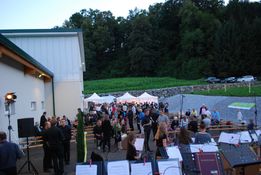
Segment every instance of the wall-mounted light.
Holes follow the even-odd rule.
[[[8,104],[15,102],[15,100],[17,97],[14,92],[8,92],[5,96],[5,102]]]

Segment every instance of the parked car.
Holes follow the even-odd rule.
[[[224,83],[235,83],[237,81],[236,77],[229,77],[227,78],[226,78],[220,82]]]
[[[208,77],[205,81],[209,83],[214,83],[212,84],[216,83],[220,83],[221,81],[219,78],[215,77]]]
[[[254,77],[251,75],[245,75],[247,76],[243,76],[237,79],[238,82],[248,82],[255,81],[255,77]]]

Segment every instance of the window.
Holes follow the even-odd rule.
[[[41,106],[43,111],[45,108],[45,106],[44,101],[41,101]]]
[[[32,111],[36,111],[36,103],[37,102],[33,101],[31,103],[31,109]]]

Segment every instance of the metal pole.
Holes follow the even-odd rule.
[[[9,138],[9,142],[11,142],[11,133],[12,127],[10,123],[10,103],[6,103],[8,104],[8,123],[9,121],[8,130]]]

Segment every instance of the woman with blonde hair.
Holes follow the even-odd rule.
[[[134,145],[136,140],[136,136],[134,132],[130,132],[127,137],[127,143],[128,141],[127,148],[126,160],[132,161],[130,160],[135,160],[139,159],[139,156],[137,155],[137,151]]]
[[[157,148],[156,153],[156,157],[159,156],[161,156],[160,152],[160,148],[165,147],[163,148],[167,147],[168,137],[167,124],[165,122],[161,122],[158,127],[158,129],[155,136],[156,144]]]

